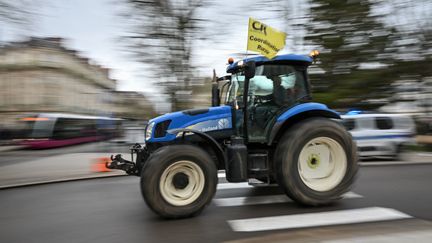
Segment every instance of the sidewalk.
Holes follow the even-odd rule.
[[[17,145],[1,145],[0,148],[0,152],[4,152],[16,150],[23,148],[23,146]]]
[[[93,171],[93,166],[98,158],[110,156],[106,153],[74,153],[70,154],[67,154],[36,159],[32,161],[8,165],[2,166],[0,169],[0,189],[29,185],[63,181],[84,179],[88,178],[118,176],[125,175],[127,174],[122,171],[98,172]],[[123,154],[124,158],[130,159],[130,154]]]

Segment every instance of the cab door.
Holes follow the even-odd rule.
[[[305,97],[309,95],[306,74],[306,70],[305,66],[298,66],[286,64],[266,64],[256,68],[256,75],[249,81],[249,89],[247,109],[248,109],[248,142],[267,142],[271,130],[275,123],[278,116],[287,110],[303,102]]]

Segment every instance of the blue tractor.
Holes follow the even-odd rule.
[[[350,135],[341,124],[339,114],[323,104],[311,102],[311,86],[308,80],[307,70],[314,60],[316,52],[311,55],[280,55],[270,60],[262,56],[250,57],[237,62],[230,60],[227,69],[229,75],[219,78],[214,75],[212,87],[212,107],[203,109],[194,109],[166,114],[150,120],[145,131],[145,144],[131,147],[132,155],[136,154],[135,161],[127,161],[119,155],[112,156],[112,161],[106,164],[108,168],[125,170],[128,174],[141,176],[140,184],[143,197],[148,206],[156,213],[165,218],[182,218],[197,215],[210,203],[216,191],[218,180],[218,170],[225,170],[227,182],[246,182],[263,185],[278,184],[290,198],[302,204],[315,206],[328,204],[337,200],[350,189],[358,168],[356,147]]]

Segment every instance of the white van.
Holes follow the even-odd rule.
[[[390,156],[395,158],[397,157],[402,145],[415,143],[415,137],[416,132],[414,120],[410,116],[398,114],[357,114],[355,115],[343,115],[342,117],[344,126],[352,135],[357,144],[359,155],[361,157]]]

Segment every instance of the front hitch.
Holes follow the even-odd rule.
[[[114,155],[116,156],[111,155],[111,162],[108,162],[105,164],[106,168],[111,169],[116,169],[125,171],[127,174],[132,175],[138,175],[138,171],[139,172],[135,163],[134,162],[123,159],[121,154]]]

